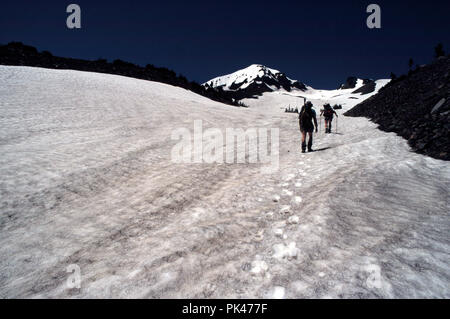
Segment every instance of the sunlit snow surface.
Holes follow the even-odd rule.
[[[270,93],[249,102],[250,108],[237,108],[216,103],[188,91],[162,84],[109,75],[34,68],[0,66],[0,297],[84,297],[155,298],[165,297],[228,298],[309,298],[450,297],[450,232],[449,207],[450,163],[412,153],[404,139],[376,129],[376,125],[363,118],[339,117],[338,134],[318,134],[314,146],[319,152],[302,155],[300,149],[297,115],[285,113],[280,109],[303,100],[283,94]],[[227,128],[280,127],[280,171],[263,175],[258,164],[174,164],[170,160],[172,130],[183,127],[193,130],[193,121],[201,119],[205,127]],[[334,97],[318,91],[308,93],[316,106],[327,101],[345,103],[344,111],[359,101],[348,96]],[[66,268],[74,263],[81,268],[81,289],[68,289]]]

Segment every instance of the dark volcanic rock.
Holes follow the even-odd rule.
[[[351,76],[353,77],[348,77],[345,83],[340,86],[339,89],[348,89],[355,88],[357,83],[358,78]],[[373,80],[367,79],[363,79],[363,84],[366,85],[374,82]]]
[[[291,83],[284,74],[275,74],[276,79],[269,77],[262,77],[258,78],[253,82],[248,85],[245,89],[239,89],[240,85],[241,86],[248,81],[243,82],[238,85],[234,85],[230,86],[231,91],[226,91],[233,99],[237,100],[241,100],[247,98],[256,98],[266,92],[270,92],[274,91],[268,86],[276,87],[278,89],[282,88],[289,92],[294,88],[296,88],[304,91],[308,88],[302,83],[298,82]]]
[[[352,94],[356,94],[360,93],[362,95],[368,94],[374,92],[376,88],[376,83],[373,81],[371,81],[358,89],[352,92]]]
[[[345,116],[367,117],[379,125],[380,129],[390,132],[395,132],[407,140],[412,149],[418,153],[425,154],[437,159],[450,160],[450,56],[440,58],[429,65],[421,67],[391,82],[380,90],[379,93],[359,104],[344,114]]]

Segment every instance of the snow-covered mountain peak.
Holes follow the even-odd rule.
[[[282,72],[275,69],[267,67],[263,65],[259,64],[253,64],[248,67],[244,69],[234,72],[236,73],[240,73],[249,77],[250,78],[254,78],[261,77],[265,75],[274,75]]]
[[[227,75],[220,76],[206,82],[204,85],[208,85],[212,87],[221,87],[225,90],[232,90],[238,86],[241,89],[248,87],[253,81],[258,80],[262,80],[263,77],[267,77],[275,79],[277,75],[282,74],[280,71],[270,68],[260,64],[252,64],[252,65]]]
[[[259,64],[253,64],[245,68],[229,74],[217,77],[206,82],[202,85],[209,87],[220,88],[226,91],[235,92],[236,99],[238,99],[260,95],[265,92],[284,90],[289,92],[295,89],[303,91],[307,89],[304,84],[289,78],[283,73],[275,69]]]

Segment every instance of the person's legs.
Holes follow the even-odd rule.
[[[325,120],[325,133],[328,133],[328,121],[326,117]]]
[[[309,137],[308,144],[308,151],[312,151],[313,136],[313,132],[308,132]]]
[[[302,145],[302,152],[305,152],[306,150],[306,133],[305,131],[301,131],[301,135],[302,135],[301,139]]]
[[[332,120],[333,119],[329,118],[327,120],[327,132],[330,133],[331,133],[331,124]]]

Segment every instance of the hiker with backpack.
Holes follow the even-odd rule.
[[[316,112],[312,109],[313,105],[309,100],[302,108],[299,114],[299,123],[300,129],[302,136],[302,153],[306,153],[306,135],[309,134],[308,147],[308,152],[312,152],[313,134],[315,128],[316,133],[318,132],[318,128],[316,116]]]
[[[324,116],[325,124],[325,133],[331,133],[331,124],[334,116],[335,114],[337,118],[338,117],[337,113],[332,108],[330,104],[325,104],[324,107],[325,108],[321,110],[321,117],[322,115]]]

